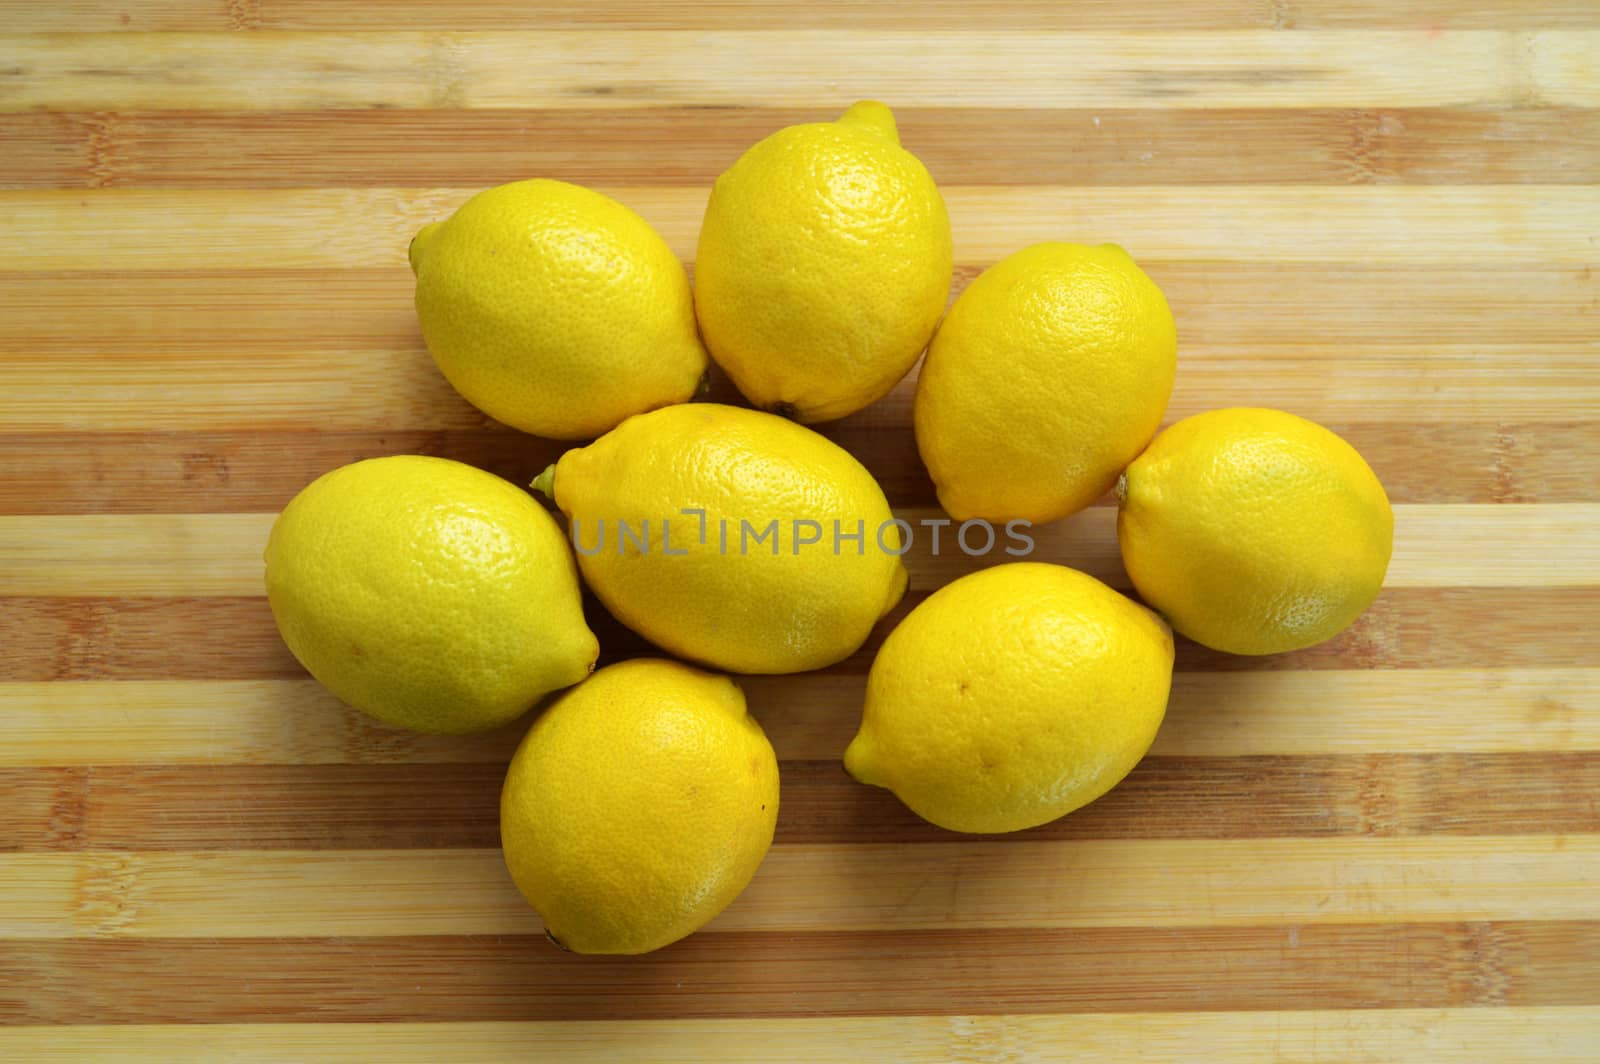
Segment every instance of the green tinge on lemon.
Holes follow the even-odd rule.
[[[396,456],[360,461],[323,475],[293,498],[273,525],[265,553],[266,594],[279,631],[296,659],[336,696],[386,723],[427,732],[460,733],[495,727],[522,715],[544,695],[584,679],[596,660],[599,645],[583,619],[576,568],[565,534],[551,515],[524,491],[487,472],[456,462],[423,456]]]

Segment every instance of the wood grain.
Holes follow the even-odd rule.
[[[471,763],[339,764],[76,765],[69,767],[0,767],[0,785],[14,797],[0,836],[0,852],[278,850],[379,850],[491,848],[497,845],[501,757]],[[1114,791],[1083,811],[1025,833],[991,837],[991,842],[1098,839],[1221,839],[1367,836],[1591,834],[1600,832],[1600,811],[1592,797],[1600,785],[1600,750],[1551,755],[1544,752],[1178,756],[1160,752],[1148,757]],[[951,836],[914,816],[887,792],[859,786],[842,772],[838,758],[842,742],[830,750],[800,750],[829,760],[784,760],[777,844],[947,843]],[[218,794],[226,796],[227,816],[217,816]]]
[[[1600,655],[1585,638],[1587,667],[1555,669],[1492,667],[1390,671],[1277,669],[1258,672],[1181,672],[1175,677],[1173,703],[1153,750],[1158,757],[1451,751],[1490,752],[1600,748]],[[467,738],[426,736],[388,728],[340,705],[295,668],[294,678],[278,680],[158,680],[0,683],[0,719],[10,740],[0,748],[2,765],[505,763],[521,733],[517,725]],[[793,677],[741,677],[750,705],[784,759],[832,760],[840,756],[859,723],[865,676],[836,671]]]
[[[351,0],[0,0],[0,801],[0,1055],[9,1060],[330,1060],[813,1061],[1581,1061],[1600,1045],[1600,642],[1600,278],[1600,7],[1588,0],[1217,0],[699,2]],[[867,671],[886,632],[936,586],[981,562],[917,548],[912,591],[855,656],[822,673],[740,680],[782,760],[777,844],[749,891],[707,931],[648,958],[573,958],[546,944],[495,854],[499,776],[525,722],[463,740],[395,732],[339,704],[305,675],[279,639],[260,588],[260,549],[273,513],[317,473],[368,456],[406,452],[454,456],[523,484],[566,447],[494,425],[448,389],[419,341],[403,250],[412,233],[490,183],[542,175],[602,188],[644,214],[690,268],[708,184],[755,139],[881,96],[945,192],[956,230],[956,294],[986,266],[1033,240],[1115,241],[1130,249],[1167,294],[1179,324],[1182,368],[1167,420],[1226,404],[1277,405],[1326,423],[1363,451],[1397,504],[1397,550],[1386,590],[1353,628],[1325,645],[1273,658],[1230,658],[1179,639],[1171,709],[1151,753],[1120,788],[1073,816],[1015,836],[952,836],[845,776],[837,759],[857,727]],[[864,461],[903,516],[938,514],[909,429],[914,374],[883,402],[821,430]],[[1041,554],[1124,584],[1107,501],[1038,533]],[[606,662],[654,651],[588,602]]]
[[[400,30],[345,34],[334,32],[7,35],[0,48],[10,59],[0,110],[108,110],[559,107],[722,106],[747,104],[753,94],[776,106],[832,107],[839,98],[890,97],[905,106],[1071,107],[1090,97],[1100,106],[1189,109],[1271,107],[1595,106],[1600,99],[1593,62],[1600,31],[1568,29],[1518,34],[1499,30],[1214,31],[1201,49],[1187,33],[976,30],[829,30],[743,31],[712,28],[691,32],[649,30],[463,31],[448,34]],[[788,60],[799,53],[809,57],[803,71]]]
[[[419,344],[403,348],[318,350],[313,346],[255,356],[214,349],[191,359],[131,356],[112,359],[23,355],[11,357],[0,371],[0,433],[84,432],[102,429],[159,433],[197,429],[224,431],[244,425],[269,431],[293,430],[478,431],[492,423],[452,390]],[[1248,401],[1291,410],[1312,420],[1345,422],[1364,417],[1425,421],[1569,421],[1582,418],[1600,403],[1600,384],[1591,370],[1600,356],[1600,341],[1554,344],[1402,346],[1387,344],[1281,344],[1253,348],[1185,346],[1186,374],[1177,385],[1167,412],[1174,419],[1239,402],[1238,380],[1258,381]],[[908,425],[916,380],[914,374],[881,401],[854,416],[852,427],[879,430]],[[64,362],[93,363],[83,371],[72,370],[77,386],[68,393],[58,386]],[[312,393],[301,393],[308,380],[317,386]],[[549,453],[532,443],[529,454]]]
[[[276,512],[306,485],[305,475],[393,452],[436,455],[480,466],[514,482],[523,482],[566,449],[567,444],[531,438],[498,426],[479,430],[439,431],[312,431],[0,433],[0,463],[8,464],[8,477],[0,482],[0,514]],[[1600,426],[1590,422],[1325,422],[1328,427],[1353,444],[1380,475],[1392,503],[1600,503],[1600,480],[1594,477],[1589,455],[1600,452]],[[937,499],[909,434],[850,419],[820,427],[820,432],[863,459],[895,507],[933,507]]]
[[[1600,906],[1591,885],[1600,870],[1600,837],[1518,836],[1513,847],[1502,837],[1469,838],[1078,840],[1072,845],[1016,840],[1002,847],[970,842],[777,846],[766,856],[760,877],[699,934],[739,932],[891,931],[1024,928],[1265,926],[1481,920],[1595,920]],[[424,935],[538,935],[543,927],[511,882],[498,848],[385,851],[242,851],[183,853],[0,853],[0,870],[9,886],[0,906],[0,937],[28,940],[109,936],[169,939],[253,937],[266,925],[285,937]]]
[[[1594,186],[1227,186],[1038,187],[947,186],[942,189],[953,223],[957,262],[984,266],[1032,242],[1070,237],[1081,243],[1118,242],[1137,258],[1155,260],[1434,266],[1463,262],[1591,268],[1600,258],[1593,232],[1572,222],[1600,210],[1600,191]],[[404,267],[404,250],[417,229],[449,214],[476,190],[460,188],[174,190],[136,189],[13,191],[0,198],[1,217],[16,241],[0,272],[135,269],[299,269]],[[708,192],[705,187],[603,186],[599,190],[620,200],[651,222],[680,256],[691,257]]]
[[[709,183],[748,146],[780,127],[818,118],[813,108],[727,108],[399,110],[0,113],[0,133],[9,149],[0,162],[0,188],[122,187],[287,188],[312,186],[488,185],[535,176],[618,185]],[[895,110],[901,134],[940,182],[965,185],[1454,184],[1594,184],[1600,174],[1600,113],[1579,108],[1227,108],[1177,111],[1152,108],[901,108]],[[641,152],[638,146],[665,126],[677,131],[670,153]]]
[[[694,936],[647,959],[565,955],[536,938],[499,936],[206,939],[61,939],[0,941],[0,986],[31,992],[0,995],[0,1017],[15,1023],[391,1022],[606,1019],[1114,1012],[1265,1011],[1296,1009],[1596,1006],[1600,976],[1591,960],[1600,945],[1600,926],[1592,921],[1473,922],[1181,928],[1140,927],[889,932],[729,933]]]
[[[1589,28],[1600,26],[1600,18],[1585,0],[1414,0],[1400,6],[1379,0],[1297,0],[1292,4],[1244,0],[1226,0],[1204,5],[1165,0],[1132,5],[1114,0],[1084,0],[1067,6],[1044,0],[929,0],[910,10],[892,0],[816,0],[800,8],[786,0],[665,4],[642,0],[549,0],[534,4],[508,6],[488,0],[463,0],[443,6],[435,0],[391,0],[378,15],[358,0],[125,0],[112,9],[88,0],[68,0],[45,7],[8,0],[0,6],[12,31],[65,31],[366,30],[378,28],[445,29],[551,29],[568,26],[703,29],[710,25],[741,29],[791,30],[798,27],[858,28],[1134,30],[1155,28],[1180,30],[1379,28],[1438,30],[1446,28]]]
[[[193,514],[0,515],[0,584],[21,595],[90,596],[247,596],[262,590],[262,565],[259,558],[276,514]],[[1395,506],[1395,545],[1384,586],[1397,589],[1428,587],[1579,587],[1600,583],[1600,503]],[[1122,589],[1130,585],[1116,548],[1115,510],[1098,506],[1067,520],[1026,530],[1032,549],[976,525],[966,531],[935,509],[903,508],[896,515],[912,526],[912,542],[904,557],[913,590],[929,592],[969,571],[1026,557],[1032,560],[1069,564]],[[581,543],[585,549],[616,549],[615,530],[607,541],[592,527]],[[1481,565],[1485,553],[1502,559],[1493,569]],[[660,524],[653,523],[655,542],[659,546]]]
[[[1528,263],[1403,265],[1145,259],[1140,264],[1160,284],[1181,325],[1185,356],[1191,347],[1279,347],[1287,345],[1386,345],[1392,349],[1463,345],[1574,344],[1594,339],[1591,326],[1600,287],[1591,267]],[[0,289],[12,329],[0,339],[1,351],[16,358],[32,353],[80,359],[165,355],[179,362],[301,349],[423,350],[412,307],[414,280],[403,260],[369,268],[249,268],[191,273],[180,269],[36,271],[0,270]],[[326,325],[313,338],[296,329],[291,307],[326,317]],[[980,265],[958,265],[953,292],[959,292],[977,274]],[[66,312],[86,304],[97,308],[90,321]],[[1421,285],[1415,293],[1397,290],[1408,282]],[[408,232],[390,251],[402,251]]]
[[[0,597],[0,633],[14,652],[0,658],[0,681],[130,679],[134,680],[298,677],[304,675],[278,637],[264,598],[108,598]],[[1180,638],[1175,651],[1180,672],[1284,672],[1347,669],[1586,667],[1600,665],[1600,646],[1589,635],[1589,622],[1600,605],[1600,590],[1588,588],[1429,589],[1386,591],[1350,629],[1326,643],[1293,654],[1265,657],[1240,657],[1216,653]],[[860,682],[888,629],[926,596],[914,591],[874,629],[860,651],[824,674],[791,678],[780,682],[806,692],[815,683]],[[608,617],[591,601],[589,623],[602,639],[602,660],[653,653],[648,644]],[[1494,625],[1462,625],[1462,616],[1493,617]]]
[[[1552,1006],[1486,1009],[1282,1010],[1276,1012],[1108,1013],[926,1017],[844,1017],[741,1020],[662,1020],[567,1023],[558,1021],[411,1023],[143,1025],[0,1028],[0,1050],[40,1061],[73,1061],[114,1052],[125,1059],[171,1062],[209,1061],[217,1044],[226,1044],[252,1061],[298,1063],[313,1054],[318,1060],[367,1062],[375,1055],[396,1063],[434,1064],[441,1056],[471,1060],[523,1059],[531,1045],[578,1064],[627,1064],[644,1059],[669,1064],[712,1064],[747,1061],[751,1042],[762,1045],[763,1059],[778,1064],[809,1064],[816,1059],[905,1061],[944,1064],[951,1060],[996,1061],[1023,1059],[1069,1043],[1081,1064],[1123,1064],[1130,1044],[1139,1046],[1139,1059],[1160,1064],[1204,1058],[1247,1064],[1274,1064],[1286,1059],[1313,1059],[1330,1064],[1367,1064],[1375,1060],[1425,1060],[1439,1064],[1479,1064],[1490,1055],[1536,1064],[1589,1064],[1600,1009]]]

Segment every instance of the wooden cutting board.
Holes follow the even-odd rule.
[[[1600,1058],[1600,194],[1600,7],[1591,0],[1317,0],[716,3],[282,0],[5,1],[0,8],[0,1024],[5,1060],[143,1059],[701,1061],[1592,1061]],[[1328,424],[1364,451],[1397,504],[1396,554],[1384,595],[1352,631],[1304,653],[1249,661],[1181,644],[1169,719],[1150,757],[1114,794],[1055,825],[1003,838],[965,838],[932,829],[839,769],[876,645],[822,674],[750,680],[747,692],[783,760],[778,842],[749,891],[705,932],[649,958],[596,960],[558,953],[513,891],[496,851],[496,789],[517,729],[461,741],[393,733],[343,709],[304,676],[277,638],[260,590],[260,550],[274,511],[316,474],[359,457],[404,452],[451,455],[526,483],[560,448],[492,425],[449,391],[418,341],[404,250],[411,234],[482,186],[536,174],[597,185],[645,214],[687,260],[710,182],[745,147],[780,125],[830,117],[858,97],[884,98],[945,191],[955,223],[959,287],[1000,256],[1041,238],[1122,242],[1167,291],[1179,322],[1182,367],[1169,418],[1228,404],[1277,405]],[[932,516],[936,504],[910,438],[909,388],[825,431],[869,464],[904,517]],[[1104,505],[1039,532],[1040,553],[1126,586]],[[973,563],[916,553],[907,607]],[[610,659],[646,652],[641,640],[597,618]]]

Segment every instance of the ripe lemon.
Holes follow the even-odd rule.
[[[272,526],[265,554],[267,599],[283,639],[298,661],[336,696],[382,721],[420,731],[458,733],[493,727],[518,717],[549,691],[574,684],[588,674],[598,654],[597,640],[584,623],[574,562],[560,526],[529,494],[493,475],[454,461],[418,456],[396,456],[359,461],[323,475],[294,497]]]
[[[902,541],[882,491],[861,463],[829,440],[782,417],[718,404],[692,403],[635,416],[588,447],[569,451],[535,482],[570,517],[581,572],[600,600],[624,624],[677,655],[742,673],[784,673],[820,668],[848,656],[862,644],[874,623],[901,598],[908,576],[898,556]]]
[[[660,948],[697,930],[725,908],[749,883],[771,844],[779,805],[778,765],[772,748],[732,680],[670,661],[641,659],[609,666],[558,699],[534,724],[510,763],[501,798],[501,835],[506,863],[519,890],[544,920],[548,935],[561,947],[584,953],[637,954]]]
[[[752,404],[808,423],[842,417],[884,396],[905,374],[925,347],[946,304],[952,273],[952,235],[944,202],[922,162],[901,147],[891,111],[881,103],[861,101],[836,121],[788,126],[754,145],[715,183],[702,225],[696,261],[695,305],[709,351]]]
[[[1213,649],[1240,654],[1268,654],[1307,647],[1340,633],[1377,597],[1392,552],[1393,514],[1381,483],[1357,451],[1337,435],[1313,422],[1277,410],[1237,408],[1211,411],[1184,419],[1166,429],[1128,469],[1119,489],[1118,535],[1124,564],[1140,594],[1182,634]]]
[[[1120,247],[1046,243],[1021,250],[983,272],[958,298],[933,340],[919,378],[913,413],[917,442],[944,509],[955,519],[1051,521],[1081,509],[1112,488],[1123,468],[1147,445],[1159,426],[1174,383],[1177,345],[1174,321],[1162,292]]]
[[[709,362],[697,335],[688,278],[680,261],[658,234],[632,210],[598,192],[554,180],[528,180],[491,188],[472,197],[447,220],[425,226],[413,240],[408,254],[416,279],[416,307],[425,341],[442,373],[463,397],[493,418],[526,432],[562,439],[588,438],[606,431],[631,414],[688,399],[696,390]]]
[[[1146,753],[1163,718],[1170,688],[1174,650],[1170,631],[1153,613],[1086,575],[1059,565],[1014,562],[973,573],[944,586],[907,615],[885,641],[870,671],[862,725],[845,754],[845,768],[857,780],[890,789],[915,813],[938,826],[960,832],[1008,832],[1043,824],[1095,800],[1119,782]]]

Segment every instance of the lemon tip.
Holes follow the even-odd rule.
[[[875,100],[861,100],[851,105],[837,120],[839,124],[870,130],[897,144],[899,140],[896,121],[890,108],[882,102]]]
[[[556,467],[556,463],[551,463],[530,482],[531,489],[540,493],[553,500],[554,496],[554,482]]]
[[[845,772],[860,783],[873,784],[870,754],[862,733],[858,733],[848,746],[842,760]]]
[[[423,226],[413,237],[407,247],[407,257],[414,274],[418,272],[422,254],[441,224],[437,221]]]

